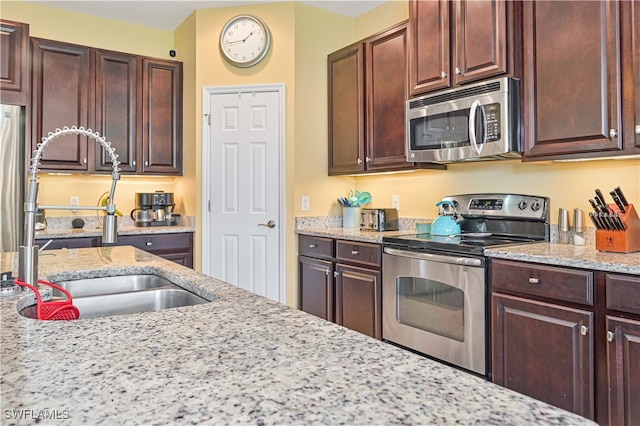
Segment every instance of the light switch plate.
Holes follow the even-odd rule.
[[[400,209],[400,196],[398,195],[392,195],[392,208]]]
[[[310,207],[310,197],[308,196],[302,196],[301,199],[301,211],[309,211]]]

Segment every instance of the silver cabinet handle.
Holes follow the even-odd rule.
[[[460,68],[458,67],[455,68],[455,73],[459,75],[462,73]]]
[[[539,284],[539,280],[538,278],[530,277],[528,280],[529,283],[532,284]]]
[[[86,164],[87,164],[87,160],[86,156],[83,160],[83,163]]]
[[[366,162],[369,163],[372,161],[370,157],[367,156],[366,158]]]
[[[447,73],[444,71],[442,71],[441,74],[441,78],[445,78],[447,77]]]
[[[132,162],[132,166],[136,166],[136,162],[134,159]]]
[[[153,242],[149,241],[144,244],[147,246],[152,246],[153,244]]]
[[[357,160],[358,165],[361,165],[362,163],[362,161],[359,157]]]
[[[608,342],[612,342],[614,339],[614,333],[610,331],[608,331],[606,337]]]
[[[352,250],[351,253],[353,255],[357,255],[359,252],[356,250]]]
[[[270,220],[265,224],[260,224],[257,226],[265,226],[269,228],[273,228],[277,225],[276,224],[274,220]]]
[[[588,327],[587,327],[583,325],[583,326],[580,327],[580,331],[581,335],[585,336],[586,334],[587,336],[588,331]]]
[[[635,126],[635,133],[636,135],[640,135],[640,124],[639,124]]]
[[[310,243],[309,248],[316,248],[316,245],[315,244],[311,244]]]
[[[149,164],[148,161],[145,161],[144,164],[146,166],[150,165]]]
[[[339,275],[340,274],[336,271],[334,271],[334,276],[336,279]]]
[[[618,135],[618,133],[616,129],[610,129],[609,134],[610,137],[612,138],[616,138]]]

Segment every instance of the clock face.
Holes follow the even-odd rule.
[[[220,36],[220,48],[224,58],[228,60],[233,65],[241,67],[248,67],[256,64],[264,58],[270,47],[270,33],[266,24],[256,17],[248,15],[242,15],[232,18],[224,27]]]

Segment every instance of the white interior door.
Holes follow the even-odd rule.
[[[208,131],[208,159],[204,160],[208,186],[206,196],[202,198],[207,201],[206,226],[203,226],[203,245],[209,245],[203,248],[203,271],[212,276],[274,300],[285,302],[282,244],[281,183],[281,157],[283,134],[282,116],[283,86],[280,91],[267,87],[242,88],[238,87],[204,92],[208,99],[208,110],[204,109]]]

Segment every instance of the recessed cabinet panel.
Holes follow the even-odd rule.
[[[138,62],[136,56],[104,51],[96,51],[96,122],[94,130],[97,131],[109,141],[115,149],[123,171],[135,172],[137,164],[136,159],[137,155],[136,150],[137,142],[140,138],[137,125],[138,119],[136,107],[138,103]],[[112,171],[112,163],[104,148],[95,145],[95,170],[102,171]]]
[[[2,59],[0,62],[0,96],[2,104],[27,105],[29,100],[29,25],[12,21],[0,20],[0,52],[2,52]]]
[[[182,64],[148,59],[143,59],[143,106],[142,110],[143,118],[143,171],[149,173],[180,174],[182,169],[182,109]]]
[[[631,320],[607,316],[606,321],[608,337],[608,344],[609,398],[609,424],[614,425],[623,425],[630,426],[639,424],[640,418],[640,321]]]
[[[91,128],[90,120],[92,83],[90,64],[90,50],[86,47],[40,39],[32,38],[32,150],[37,149],[36,145],[41,141],[42,137],[58,128],[77,126]],[[61,170],[88,171],[88,137],[73,135],[66,135],[52,141],[50,146],[45,151],[41,166],[45,170]]]
[[[332,54],[328,56],[329,89],[329,175],[355,173],[364,170],[364,147],[362,143],[364,136],[364,115],[363,48],[360,42]]]
[[[524,58],[523,97],[525,116],[525,156],[529,157],[609,151],[616,151],[623,147],[618,134],[621,130],[621,98],[619,14],[619,3],[615,1],[531,1],[523,4]]]

